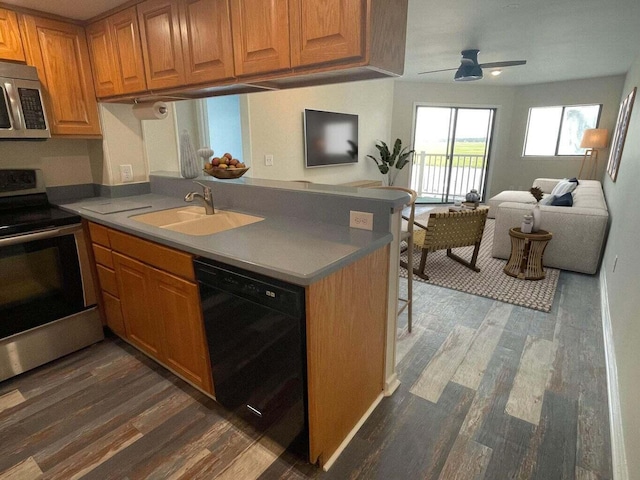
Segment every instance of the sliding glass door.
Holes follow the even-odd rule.
[[[488,163],[495,112],[494,108],[478,108],[417,106],[415,114],[414,153],[411,176],[411,188],[418,192],[418,203],[452,203],[458,200],[464,201],[465,195],[472,189],[476,189],[483,200],[486,186]]]

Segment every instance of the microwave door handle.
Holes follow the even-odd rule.
[[[6,90],[10,105],[10,109],[12,116],[15,130],[19,130],[23,129],[25,125],[22,114],[19,97],[14,85],[9,82],[5,82],[4,86]]]

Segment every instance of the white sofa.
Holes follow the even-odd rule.
[[[601,184],[594,180],[580,180],[579,184],[572,193],[573,206],[567,207],[541,205],[541,229],[551,232],[553,236],[544,253],[543,262],[545,266],[591,274],[597,271],[606,235],[608,220],[608,212]],[[491,198],[488,202],[490,209],[488,216],[495,219],[495,229],[492,255],[498,258],[509,259],[511,244],[508,232],[510,228],[520,226],[524,215],[530,212],[535,201],[529,191],[505,191]],[[560,179],[539,178],[534,181],[533,186],[539,186],[544,193],[549,194]]]

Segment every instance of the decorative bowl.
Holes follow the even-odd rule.
[[[215,167],[203,170],[205,173],[216,178],[221,179],[233,179],[241,177],[245,173],[249,170],[249,167],[244,168],[224,169]]]

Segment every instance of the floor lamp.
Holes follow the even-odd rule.
[[[601,149],[606,148],[608,140],[608,133],[607,129],[594,128],[585,130],[581,141],[580,148],[586,148],[586,150],[582,162],[578,178],[582,178],[583,169],[588,157],[591,164],[589,179],[595,179],[597,172],[597,164],[598,150]]]

